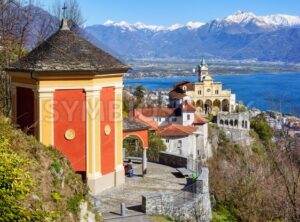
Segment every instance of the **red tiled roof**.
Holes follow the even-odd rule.
[[[178,87],[179,86],[185,85],[186,84],[191,82],[188,81],[182,81],[178,82],[174,84],[174,88]]]
[[[176,91],[177,90],[173,90],[169,92],[169,96],[174,99],[181,99],[185,97],[187,95],[185,93]]]
[[[187,87],[187,91],[194,91],[194,84],[189,82],[190,83],[188,83],[185,84],[183,85]]]
[[[194,132],[197,131],[197,127],[193,126],[186,126],[175,124],[170,124],[158,128],[157,133],[157,135],[159,135],[163,137],[171,137],[186,136],[190,135]]]
[[[199,114],[196,112],[195,111],[194,118],[194,124],[197,125],[202,125],[208,122],[208,120],[204,117],[203,117]]]
[[[135,110],[134,113],[132,110],[129,114],[129,116],[131,116],[136,120],[141,122],[149,126],[150,128],[150,130],[157,130],[158,128],[158,123],[155,121],[145,116],[139,112]]]
[[[183,111],[194,112],[196,111],[196,109],[192,103],[187,101],[185,101],[182,105],[182,109]]]
[[[174,84],[174,88],[183,88],[181,87],[186,86],[188,92],[189,91],[193,91],[194,89],[194,84],[190,82],[186,81],[182,81]]]
[[[174,108],[139,108],[134,110],[136,111],[134,112],[138,112],[147,117],[153,117],[151,116],[162,117],[168,117],[172,115],[176,109]]]

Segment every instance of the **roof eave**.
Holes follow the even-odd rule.
[[[45,70],[39,69],[33,69],[27,68],[29,69],[23,68],[18,68],[8,67],[4,69],[5,71],[20,72],[34,72],[37,74],[42,74],[44,75],[46,73],[52,75],[53,75],[58,72],[68,73],[77,74],[81,74],[85,72],[89,72],[94,74],[92,75],[103,74],[109,74],[122,73],[126,73],[130,70],[132,70],[132,68],[130,67],[119,68],[103,69],[92,69],[88,70],[82,69],[83,70],[78,69],[62,70],[57,69],[57,70],[50,70],[43,69]]]

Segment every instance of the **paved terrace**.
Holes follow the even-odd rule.
[[[120,211],[120,203],[124,202],[126,205],[126,215],[132,216],[135,215],[142,215],[141,209],[142,195],[149,193],[166,192],[173,192],[175,193],[180,192],[186,183],[186,179],[179,176],[175,168],[170,167],[163,165],[149,162],[147,175],[143,178],[141,175],[142,171],[142,164],[134,164],[134,168],[137,176],[129,178],[130,177],[126,177],[126,182],[124,185],[106,190],[96,197],[100,202],[99,210],[102,214],[103,218],[118,218]],[[133,218],[129,218],[120,220],[115,219],[111,221],[132,221]],[[146,218],[141,218],[141,221],[152,221],[145,217]],[[136,216],[135,219],[139,219]]]

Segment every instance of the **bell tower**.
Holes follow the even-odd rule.
[[[208,75],[208,67],[206,63],[205,62],[204,58],[203,57],[199,65],[198,66],[198,81],[200,82],[204,81],[202,80],[206,78],[204,77]]]

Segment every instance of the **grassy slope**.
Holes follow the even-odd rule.
[[[7,158],[13,155],[24,165],[11,163],[6,159],[0,159],[0,176],[5,177],[5,169],[11,167],[12,171],[18,172],[20,170],[20,175],[26,175],[27,179],[22,181],[24,178],[16,178],[10,171],[9,179],[19,186],[24,190],[24,199],[17,197],[15,202],[11,203],[16,205],[16,213],[6,214],[15,220],[16,215],[20,213],[20,217],[26,221],[34,219],[34,221],[79,221],[79,203],[83,200],[87,200],[87,195],[88,191],[86,186],[82,181],[80,177],[73,172],[68,161],[55,149],[51,147],[46,147],[36,141],[33,137],[25,135],[24,133],[16,129],[10,124],[10,120],[0,116],[0,137],[1,153],[7,153]],[[11,190],[7,189],[7,183],[4,187],[4,179],[0,183],[0,199],[11,195],[12,201],[15,194],[10,193]],[[8,202],[4,202],[8,210],[12,209]],[[9,221],[9,219],[0,216],[1,221]],[[13,169],[14,166],[21,169]],[[3,211],[1,216],[5,217]],[[21,214],[21,211],[26,213]]]

